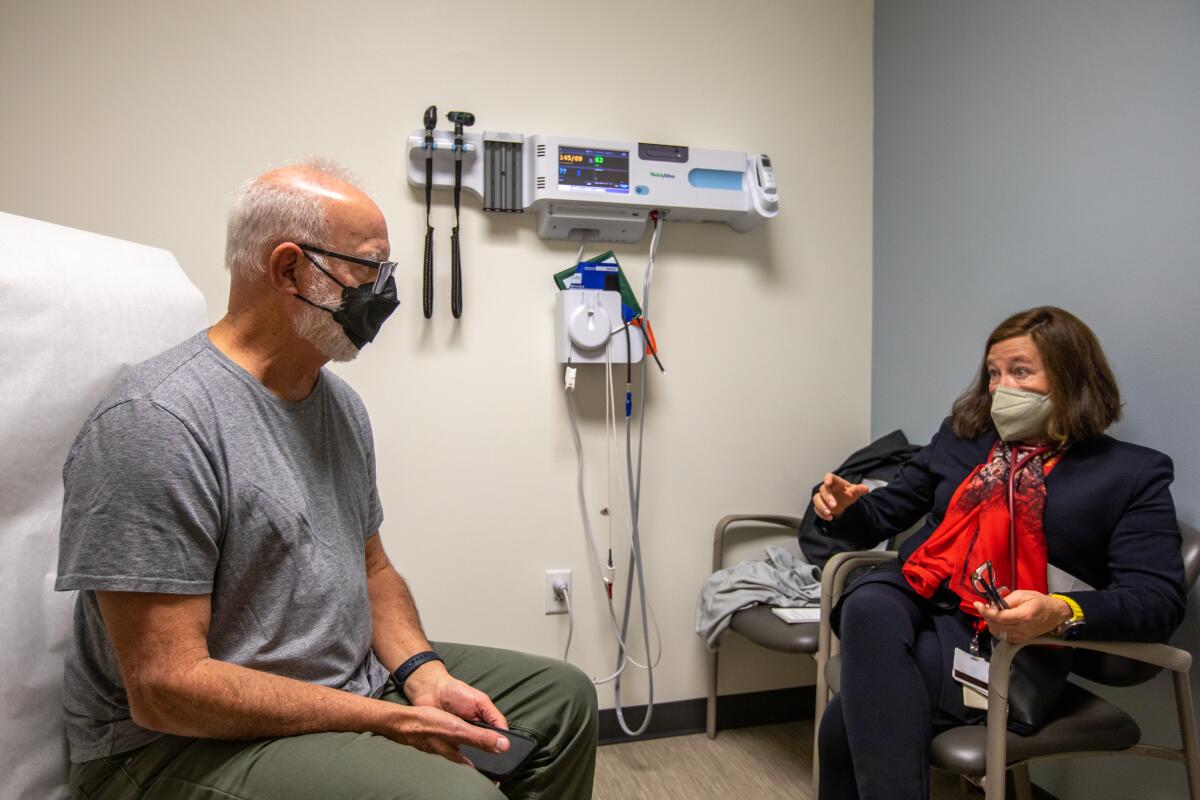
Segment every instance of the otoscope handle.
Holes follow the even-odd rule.
[[[460,249],[458,227],[457,225],[452,229],[451,242],[452,251],[451,256],[451,308],[454,318],[460,318],[462,311],[462,283]]]
[[[431,319],[433,311],[433,239],[434,229],[427,225],[427,229],[424,250],[423,279],[423,311],[425,319]]]
[[[430,223],[431,205],[431,195],[433,179],[433,126],[436,122],[436,107],[430,106],[425,112],[426,140],[427,144],[426,157],[425,188],[426,219],[427,227],[424,249],[423,274],[423,311],[425,320],[431,319],[433,310],[433,238],[434,230]]]

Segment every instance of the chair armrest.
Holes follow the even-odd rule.
[[[1022,645],[1004,641],[995,644],[990,661],[987,721],[987,763],[985,786],[1003,785],[1007,761],[1006,757],[1008,704],[1012,660],[1021,649],[1028,646],[1051,646],[1104,652],[1160,667],[1186,675],[1190,668],[1192,657],[1190,653],[1166,644],[1110,641],[1086,641],[1064,640],[1047,636],[1039,636]],[[994,794],[990,787],[987,792],[989,799]]]
[[[1019,650],[1028,646],[1052,646],[1108,653],[1177,672],[1186,672],[1190,670],[1192,655],[1186,651],[1163,643],[1107,641],[1065,640],[1047,636],[1041,636],[1021,645],[1004,641],[997,643],[992,652],[991,667],[999,667],[999,681],[994,677],[989,677],[989,687],[999,686],[1003,697],[1007,698],[1007,692],[1011,662]]]
[[[1007,728],[1007,701],[1009,694],[1012,661],[1020,650],[1029,646],[1051,646],[1105,652],[1185,674],[1190,670],[1192,659],[1191,653],[1165,644],[1109,641],[1087,641],[1065,640],[1047,636],[1039,636],[1023,644],[1016,644],[1006,641],[996,643],[992,651],[989,669],[989,698],[987,724],[990,730],[997,725],[1000,731]],[[993,698],[1000,698],[1003,702],[992,703]]]
[[[820,604],[820,616],[818,637],[818,659],[828,660],[831,655],[832,633],[830,621],[833,605],[844,589],[849,576],[859,567],[896,559],[899,554],[895,551],[850,551],[836,554],[827,563],[822,573]]]
[[[861,566],[889,561],[898,558],[897,551],[887,550],[883,551],[870,550],[866,551],[849,551],[836,554],[827,562],[822,574],[822,600],[828,595],[831,601],[840,596],[850,575]]]
[[[757,522],[799,529],[803,519],[794,516],[773,514],[731,514],[720,519],[715,528],[713,543],[713,564],[712,568],[714,572],[722,568],[724,541],[729,527],[735,523],[742,522]]]

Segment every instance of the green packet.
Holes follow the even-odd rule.
[[[585,260],[555,274],[554,279],[557,286],[561,291],[568,288],[567,282],[577,273],[581,264],[598,264],[611,262],[617,265],[618,271],[619,291],[622,299],[623,311],[627,319],[634,319],[642,315],[642,310],[636,296],[631,287],[614,253],[610,250],[599,255]]]

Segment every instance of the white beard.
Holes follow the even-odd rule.
[[[296,334],[313,345],[328,359],[335,362],[348,362],[357,357],[359,351],[349,339],[339,324],[333,320],[331,313],[303,302],[299,300],[297,312],[292,319]],[[342,308],[342,301],[339,290],[332,287],[324,288],[324,282],[317,285],[323,287],[314,291],[310,301],[334,310]]]

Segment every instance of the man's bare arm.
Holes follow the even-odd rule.
[[[432,649],[423,631],[415,604],[406,582],[391,565],[383,548],[380,536],[376,533],[365,542],[365,563],[373,626],[373,647],[378,658],[390,671],[394,671],[412,655]],[[410,674],[401,689],[414,706],[430,706],[442,709],[466,720],[480,720],[495,726],[507,728],[507,720],[486,694],[451,676],[442,662],[430,661],[423,664]]]
[[[365,564],[373,627],[373,648],[378,658],[389,671],[394,671],[408,658],[417,653],[432,649],[424,633],[416,606],[406,582],[392,566],[384,550],[380,537],[378,532],[365,542]],[[437,664],[431,661],[427,666]]]
[[[121,592],[96,592],[99,606],[114,646],[134,721],[143,727],[170,734],[215,739],[248,739],[330,731],[373,732],[459,762],[458,744],[469,744],[489,750],[495,749],[497,734],[467,725],[455,716],[432,708],[409,708],[212,659],[206,644],[211,615],[211,598],[207,595],[187,596]]]

